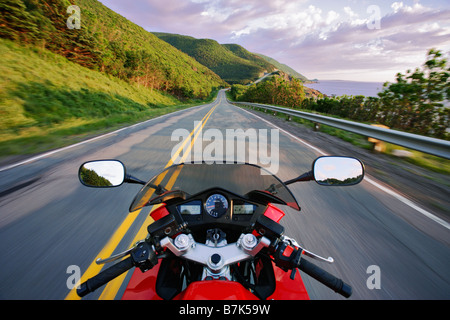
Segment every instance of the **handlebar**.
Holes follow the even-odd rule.
[[[129,257],[110,267],[92,278],[81,284],[76,293],[81,297],[83,297],[109,282],[135,266],[140,268],[144,272],[150,269],[158,263],[158,258],[164,255],[157,256],[156,253],[149,243],[145,242],[141,242],[131,251]],[[352,288],[340,279],[334,276],[312,263],[300,257],[303,251],[301,248],[296,248],[289,257],[283,254],[287,244],[284,244],[278,247],[274,256],[277,265],[286,271],[289,269],[299,269],[323,284],[348,299],[352,294]],[[247,243],[242,241],[240,237],[240,246],[225,246],[239,251],[232,251],[230,259],[226,259],[228,264],[233,263],[239,260],[233,260],[235,256],[247,258],[256,255],[262,248],[270,246],[270,241],[263,237],[255,248],[248,248],[244,245]],[[168,246],[177,256],[184,255],[189,259],[206,264],[208,262],[194,260],[196,254],[202,253],[199,256],[211,256],[211,252],[207,251],[208,246],[198,245],[189,251],[182,251],[169,241],[163,247]]]
[[[119,276],[133,267],[134,265],[132,258],[129,257],[114,265],[103,271],[97,275],[83,283],[80,286],[77,290],[77,294],[81,297],[83,297],[88,294],[94,291],[105,284]]]
[[[130,256],[129,257],[110,267],[92,278],[81,284],[76,293],[81,297],[83,297],[109,282],[135,266],[140,268],[142,272],[144,272],[154,267],[159,262],[155,252],[149,243],[144,241],[136,244],[136,246],[129,251]]]
[[[333,262],[332,258],[325,259],[305,250],[299,246],[295,240],[287,237],[283,237],[289,241],[282,241],[278,246],[273,256],[274,256],[276,265],[285,271],[292,270],[291,278],[295,278],[295,272],[297,268],[309,275],[329,288],[347,298],[349,298],[352,294],[352,290],[351,286],[312,263],[302,257],[304,254],[323,261],[329,262]]]
[[[323,284],[348,299],[352,294],[352,287],[344,282],[340,279],[334,276],[312,263],[302,258],[297,266],[301,270],[307,274]]]

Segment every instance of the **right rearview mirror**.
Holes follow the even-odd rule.
[[[358,184],[364,179],[364,166],[361,161],[355,158],[334,156],[325,156],[323,157],[318,157],[313,164],[313,173],[315,181],[320,185],[329,186],[346,186]]]

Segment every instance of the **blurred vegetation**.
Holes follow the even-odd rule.
[[[47,49],[85,67],[112,75],[123,80],[136,83],[152,90],[158,90],[170,93],[180,98],[207,98],[214,89],[227,85],[220,77],[194,59],[180,52],[160,39],[94,0],[2,0],[0,7],[2,14],[0,18],[1,31],[0,36],[14,41]],[[81,11],[81,29],[69,29],[66,22],[70,16],[66,9],[72,4],[79,6]]]
[[[217,91],[212,92],[206,100],[192,100],[187,103],[182,103],[173,96],[167,93],[149,89],[113,76],[83,67],[43,48],[32,46],[26,47],[6,39],[0,39],[0,54],[2,58],[0,69],[0,156],[40,152],[80,141],[91,135],[111,131],[124,125],[130,124],[212,100]]]
[[[194,59],[183,53],[94,0],[79,0],[75,1],[61,0],[1,0],[0,5],[0,54],[2,58],[0,69],[0,156],[36,153],[63,146],[130,124],[212,100],[220,87],[227,85],[220,77]],[[78,5],[81,10],[81,29],[68,29],[67,22],[72,13],[66,10],[71,4]]]
[[[427,60],[421,68],[417,68],[412,73],[409,69],[405,75],[398,73],[396,83],[385,83],[382,91],[376,97],[354,96],[328,97],[308,97],[304,94],[302,84],[297,81],[287,81],[274,77],[264,82],[249,86],[233,85],[230,92],[230,97],[237,101],[264,103],[326,114],[360,122],[365,122],[373,124],[381,124],[397,130],[448,140],[450,139],[450,108],[444,104],[450,100],[450,66],[440,50],[431,49],[428,53]]]
[[[375,117],[377,122],[400,130],[449,140],[450,134],[447,130],[450,126],[450,108],[444,105],[445,100],[450,101],[450,65],[441,51],[431,48],[428,52],[427,59],[422,68],[417,68],[413,71],[409,70],[405,74],[397,73],[396,83],[385,83],[384,89],[379,95],[379,106],[375,105],[371,108],[378,111]]]

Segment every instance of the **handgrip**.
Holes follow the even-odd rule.
[[[88,294],[112,280],[133,267],[133,261],[131,257],[128,257],[120,262],[108,268],[92,278],[81,284],[77,291],[78,296],[83,297]]]
[[[308,261],[302,258],[299,264],[298,268],[307,274],[323,284],[348,299],[352,294],[352,290],[351,286],[347,284],[340,279],[332,275],[319,267]]]

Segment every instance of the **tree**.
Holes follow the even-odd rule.
[[[444,106],[444,99],[450,99],[450,68],[441,51],[434,49],[428,50],[427,60],[422,68],[417,68],[413,71],[407,70],[406,74],[397,73],[396,83],[385,83],[384,89],[379,95],[383,105],[383,118],[386,125],[406,131],[413,131],[418,134],[431,135],[442,138],[448,136],[446,130],[449,126],[449,109]]]

